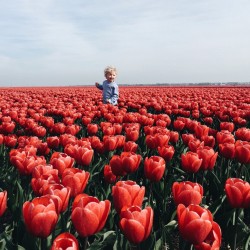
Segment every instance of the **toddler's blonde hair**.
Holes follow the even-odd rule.
[[[115,72],[117,75],[117,69],[113,66],[107,66],[104,70],[104,74],[106,77],[107,73],[110,73]]]

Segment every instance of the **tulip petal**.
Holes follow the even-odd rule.
[[[128,220],[124,218],[122,220],[121,218],[120,225],[122,230],[127,239],[131,242],[135,244],[137,244],[144,240],[145,232],[143,225],[141,225],[141,223],[133,219],[130,219]]]

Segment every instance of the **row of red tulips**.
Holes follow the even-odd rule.
[[[0,120],[1,171],[0,184],[0,215],[3,225],[0,229],[3,249],[14,249],[18,245],[28,249],[48,248],[55,249],[71,247],[75,249],[83,248],[102,249],[108,248],[125,249],[130,242],[130,247],[140,247],[144,249],[159,249],[164,247],[189,249],[190,243],[194,249],[216,249],[230,245],[234,250],[238,246],[248,247],[250,240],[250,215],[249,211],[250,203],[250,131],[249,127],[250,107],[249,91],[239,88],[145,88],[121,88],[121,97],[118,106],[105,105],[100,102],[102,96],[93,96],[94,88],[28,89],[2,89]],[[34,237],[32,243],[25,234],[24,228]],[[180,238],[174,236],[179,234]]]

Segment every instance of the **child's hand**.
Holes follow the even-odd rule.
[[[98,81],[97,83],[96,81],[95,86],[98,87],[99,85]]]
[[[106,103],[111,103],[111,100],[110,99],[106,99]]]

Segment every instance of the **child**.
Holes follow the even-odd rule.
[[[95,84],[98,89],[102,90],[103,100],[104,103],[109,103],[115,105],[117,105],[117,103],[119,96],[119,92],[117,82],[116,84],[115,79],[117,75],[117,71],[115,67],[109,66],[105,68],[104,73],[106,79],[103,83],[102,85],[97,82]]]

